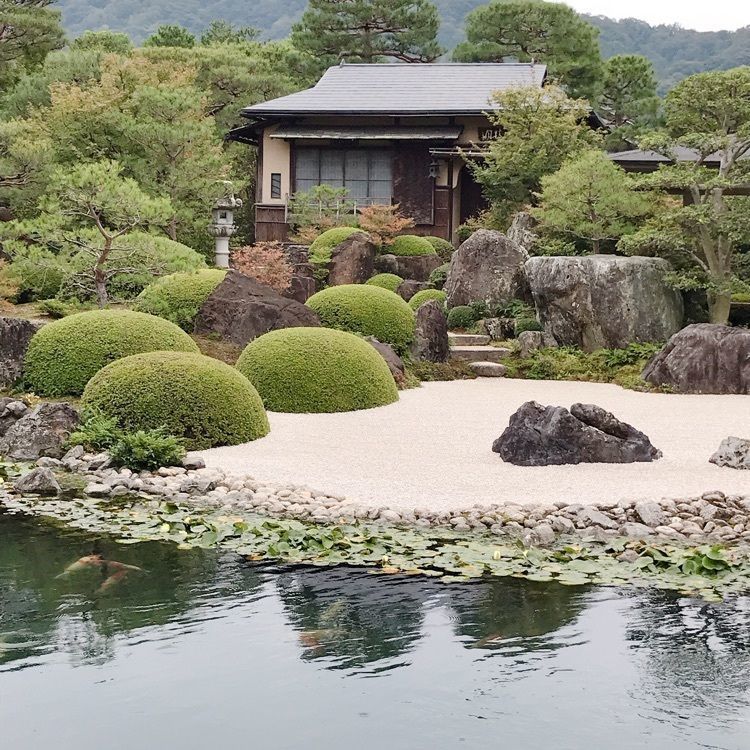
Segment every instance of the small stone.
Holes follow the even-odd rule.
[[[635,504],[635,511],[637,515],[644,524],[650,527],[654,528],[658,526],[665,525],[667,521],[666,515],[658,503],[650,501],[640,501]]]
[[[714,519],[717,515],[719,511],[718,507],[708,502],[700,511],[700,516],[705,520],[709,520]]]
[[[636,551],[631,549],[627,549],[620,554],[617,558],[618,561],[628,563],[634,563],[639,559],[639,555]]]
[[[62,462],[61,460],[45,456],[40,458],[36,462],[36,466],[41,467],[52,468],[62,466]]]
[[[71,448],[66,452],[62,458],[63,461],[70,460],[78,460],[84,455],[85,451],[82,445],[76,445]]]
[[[720,491],[713,491],[702,494],[701,499],[710,503],[723,503],[726,499],[724,493]]]
[[[556,535],[551,525],[544,523],[545,524],[540,524],[533,530],[532,535],[540,546],[548,546],[554,543]]]
[[[620,527],[619,531],[622,535],[630,538],[639,539],[645,538],[653,535],[654,531],[651,527],[641,523],[631,522],[632,523],[627,523]]]
[[[131,490],[129,487],[122,485],[117,485],[112,488],[110,494],[113,497],[123,496],[129,494]]]
[[[41,495],[60,495],[61,489],[51,469],[46,467],[38,467],[18,479],[14,484],[14,490],[19,493],[25,493]]]
[[[91,497],[105,497],[109,495],[112,489],[107,485],[99,483],[89,483],[84,489],[84,494],[85,494]]]
[[[607,529],[617,529],[619,524],[605,514],[593,508],[585,507],[578,514],[578,518],[586,524],[597,526]]]
[[[383,509],[385,510],[381,510],[379,516],[380,520],[384,521],[388,523],[398,523],[402,520],[400,514],[392,510],[388,509]]]
[[[185,469],[190,470],[195,470],[204,469],[206,465],[204,460],[198,456],[192,455],[188,453],[182,460],[182,465]]]
[[[575,530],[575,526],[571,520],[562,516],[556,516],[552,518],[552,527],[555,532],[562,534],[572,534]]]
[[[507,368],[503,365],[499,363],[477,361],[475,362],[470,362],[469,366],[478,377],[495,378],[504,377],[507,373]]]

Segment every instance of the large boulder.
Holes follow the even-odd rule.
[[[9,317],[0,317],[0,389],[13,385],[22,376],[24,357],[30,341],[32,337],[44,323],[40,321]]]
[[[366,339],[384,359],[395,381],[398,386],[402,386],[406,383],[405,364],[401,358],[390,344],[384,343],[372,336],[368,336]]]
[[[194,329],[197,334],[216,335],[239,346],[243,346],[258,337],[272,330],[294,327],[316,327],[321,324],[316,313],[300,302],[280,295],[274,289],[240,273],[230,270],[220,285],[209,295],[196,316]]]
[[[527,284],[524,272],[524,265],[529,256],[525,249],[498,231],[481,229],[470,236],[452,256],[447,279],[444,289],[447,295],[448,308],[469,304],[476,301],[483,301],[490,306],[503,305],[516,298],[524,298],[528,296]]]
[[[550,334],[563,346],[575,346],[590,352],[602,348],[622,348],[633,342],[663,342],[680,329],[683,319],[683,303],[679,293],[666,284],[664,277],[671,267],[665,260],[655,258],[598,255],[584,257],[558,256],[540,256],[532,258],[524,265],[539,318],[546,332]]]
[[[415,334],[411,347],[412,356],[416,359],[434,362],[447,362],[450,352],[447,319],[441,303],[436,300],[430,300],[419,306],[416,312]]]
[[[750,330],[715,324],[695,324],[686,327],[670,338],[666,345],[651,361],[642,373],[643,379],[655,385],[667,386],[681,393],[731,394],[750,394]]]
[[[375,270],[379,273],[391,273],[406,279],[411,279],[417,281],[428,281],[432,272],[445,263],[438,254],[407,256],[398,256],[391,254],[384,254],[376,257],[375,262]]]
[[[48,467],[37,467],[32,470],[15,481],[13,485],[15,492],[22,494],[50,495],[55,496],[61,494],[61,488],[53,472]]]
[[[494,442],[492,450],[500,455],[504,461],[520,466],[538,466],[589,463],[619,463],[650,462],[661,458],[661,452],[652,445],[648,437],[631,426],[618,420],[614,415],[595,405],[583,404],[574,404],[569,411],[563,407],[543,406],[533,400],[524,404],[511,416],[509,425],[500,437]]]
[[[725,467],[744,470],[750,470],[750,440],[736,437],[727,437],[721,444],[718,449],[711,457],[709,461],[721,467]]]
[[[408,302],[415,294],[426,289],[431,288],[429,282],[418,281],[410,279],[403,281],[396,290],[396,293]]]
[[[8,459],[20,461],[34,461],[43,456],[61,458],[65,451],[63,447],[70,434],[79,423],[79,412],[70,404],[63,402],[48,402],[39,405],[12,424],[0,441],[0,455],[5,455]]]
[[[524,211],[515,214],[506,234],[507,237],[530,253],[537,243],[539,238],[535,231],[537,222],[531,214]]]
[[[368,233],[358,232],[349,237],[332,249],[331,254],[331,259],[328,265],[328,286],[364,283],[374,275],[374,263],[377,252],[377,247]]]
[[[0,400],[0,436],[4,435],[12,425],[22,417],[29,411],[29,407],[23,401],[9,397],[2,397]]]

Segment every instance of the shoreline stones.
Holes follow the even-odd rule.
[[[719,448],[711,457],[709,461],[714,464],[721,467],[726,467],[741,470],[750,470],[750,440],[736,437],[727,437],[721,444]]]
[[[424,528],[450,528],[457,531],[495,534],[519,539],[529,545],[550,545],[559,536],[604,542],[617,538],[660,539],[670,543],[693,545],[709,543],[750,545],[750,496],[727,496],[718,491],[707,492],[696,498],[680,499],[603,501],[593,505],[559,502],[550,505],[531,502],[482,505],[439,511],[417,507],[407,509],[359,503],[345,497],[293,484],[261,481],[250,475],[233,475],[211,468],[163,467],[154,472],[134,472],[126,468],[89,468],[91,463],[97,464],[101,457],[87,454],[78,446],[59,459],[41,458],[37,465],[55,471],[71,470],[85,479],[88,496],[104,499],[128,496],[182,503],[199,508],[206,507],[219,508],[228,513],[242,511],[319,523],[353,523],[357,521]],[[201,458],[193,455],[185,459],[188,466],[200,466]],[[9,486],[8,491],[20,491]]]

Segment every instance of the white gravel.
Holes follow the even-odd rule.
[[[424,384],[421,388],[402,392],[399,403],[373,410],[331,415],[269,414],[272,430],[268,437],[250,444],[202,452],[206,465],[268,481],[293,483],[360,502],[402,510],[425,508],[435,511],[462,509],[476,504],[545,502],[589,503],[630,499],[686,498],[717,489],[729,494],[750,494],[750,473],[712,465],[707,460],[726,436],[750,437],[750,397],[643,394],[604,384],[493,379]],[[596,403],[647,434],[665,457],[651,464],[518,467],[504,463],[490,447],[507,425],[510,415],[524,402],[533,399],[545,404],[568,406],[575,402]]]

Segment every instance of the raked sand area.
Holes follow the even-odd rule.
[[[750,397],[645,394],[603,384],[495,379],[481,380],[429,383],[402,393],[399,403],[373,410],[325,415],[270,414],[271,435],[254,443],[202,452],[207,465],[233,473],[251,474],[262,481],[289,482],[369,504],[405,510],[421,507],[437,511],[504,502],[589,503],[606,500],[692,497],[714,489],[730,494],[750,494],[750,473],[712,465],[707,460],[727,435],[750,437]],[[661,460],[649,464],[518,467],[506,463],[490,450],[493,441],[503,432],[512,413],[524,402],[532,399],[546,405],[570,406],[574,402],[596,403],[647,434],[664,455]]]

